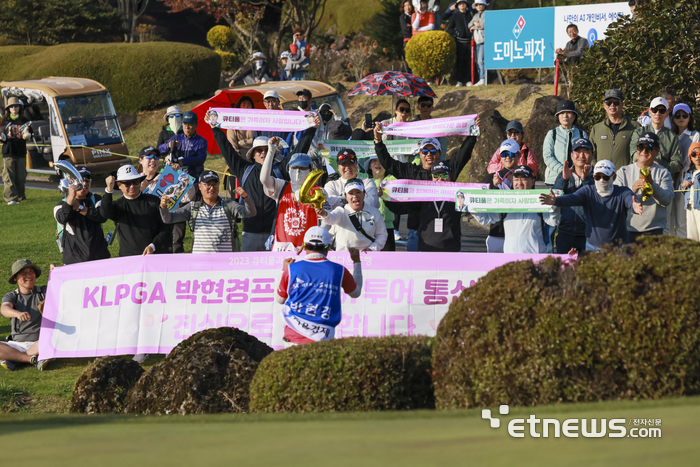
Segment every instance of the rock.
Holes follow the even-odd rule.
[[[558,92],[558,97],[560,97],[563,99],[569,99],[569,91],[568,84],[564,83],[565,82],[561,82],[559,83]]]
[[[363,120],[364,122],[365,114],[370,113],[374,110],[381,105],[381,100],[377,99],[373,99],[357,107],[350,116],[350,121],[353,128],[361,127]]]
[[[175,414],[247,412],[249,400],[249,386],[260,361],[271,352],[271,348],[254,337],[236,328],[222,327],[199,332],[182,342],[162,361],[147,371],[128,394],[126,402],[126,413],[147,414]]]
[[[335,83],[331,85],[339,92],[337,93],[343,93],[347,91],[347,89],[342,83],[338,82]]]
[[[536,85],[528,84],[523,84],[516,95],[514,101],[514,105],[517,105],[524,101],[531,95],[537,92],[541,91],[541,87]]]
[[[481,114],[489,110],[495,109],[502,103],[496,100],[484,99],[480,99],[475,96],[471,96],[466,102],[466,104],[460,115]]]
[[[85,369],[74,385],[70,412],[91,414],[118,413],[124,412],[126,395],[136,383],[144,372],[138,363],[132,360],[116,356],[110,356],[97,359]]]
[[[469,92],[468,90],[458,90],[446,94],[434,105],[434,110],[452,110],[456,109],[461,106],[466,97]]]
[[[555,73],[553,72],[552,72],[543,76],[541,83],[542,84],[554,84]],[[560,76],[561,78],[561,73]]]
[[[340,51],[348,49],[351,43],[351,41],[349,37],[344,35],[345,36],[340,36],[335,38],[333,44],[333,49],[337,51]]]
[[[468,166],[469,182],[476,183],[482,182],[488,174],[487,169],[488,164],[493,154],[505,138],[505,131],[508,121],[496,109],[484,111],[481,115],[481,135],[478,139]]]
[[[325,35],[330,36],[335,36],[335,35],[337,28],[337,24],[333,23],[326,32]]]
[[[528,79],[524,78],[520,78],[512,81],[508,84],[516,85],[520,85],[529,84],[532,82]]]
[[[545,165],[543,159],[542,151],[544,139],[548,131],[558,127],[558,120],[554,115],[556,111],[557,103],[562,99],[556,96],[544,96],[535,100],[527,125],[524,129],[524,137],[523,142],[529,147],[533,149],[538,161],[538,179],[544,180],[545,170]]]
[[[119,122],[122,132],[134,126],[137,122],[137,115],[129,113],[117,113],[117,118]]]

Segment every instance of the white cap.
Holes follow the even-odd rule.
[[[611,161],[607,160],[602,160],[597,162],[594,168],[594,173],[601,173],[605,175],[610,176],[615,172],[615,165]]]
[[[364,186],[364,184],[359,180],[355,179],[345,184],[344,189],[344,193],[347,194],[353,189],[357,189],[363,192],[365,191]]]
[[[252,54],[251,60],[257,60],[261,59],[266,60],[266,57],[261,53],[263,52],[256,52]]]
[[[520,151],[520,147],[516,141],[512,139],[508,139],[504,141],[503,141],[500,147],[499,154],[503,152],[503,151],[507,151],[513,153],[517,153]]]
[[[274,90],[267,90],[264,95],[264,99],[271,98],[279,99],[279,94]]]
[[[487,4],[485,0],[475,0],[474,4],[473,2],[473,7],[474,9],[476,5],[481,4],[487,6],[488,6],[488,2]]]
[[[321,227],[317,226],[313,226],[307,230],[304,236],[304,244],[315,244],[330,245],[331,241],[330,235],[327,230]]]
[[[660,105],[664,106],[667,110],[669,109],[669,105],[667,100],[665,98],[661,97],[657,97],[652,100],[650,107],[652,109],[657,107]]]
[[[421,141],[419,145],[419,149],[423,149],[426,145],[433,145],[437,150],[441,150],[441,146],[439,141],[435,138],[426,138],[422,140]]]
[[[131,165],[125,165],[118,168],[116,180],[118,182],[122,182],[140,179],[146,176],[139,174],[135,168]]]

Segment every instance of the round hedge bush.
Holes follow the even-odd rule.
[[[532,261],[509,263],[490,272],[475,285],[465,290],[439,324],[433,361],[436,407],[441,408],[469,408],[504,404],[526,406],[559,402],[575,402],[620,399],[654,399],[663,397],[696,394],[700,392],[700,303],[695,285],[700,283],[700,249],[695,241],[669,237],[643,238],[641,244],[622,248],[608,248],[581,258],[573,267],[551,257],[535,265]]]
[[[47,47],[29,46],[9,46],[0,48],[0,76],[7,81],[53,76],[87,78],[95,80],[106,86],[112,97],[116,110],[123,112],[133,112],[156,107],[193,97],[211,94],[219,85],[221,62],[219,55],[207,48],[190,44],[170,42],[147,42],[134,44],[120,43],[95,44],[91,43],[73,43]]]
[[[388,336],[377,338],[345,338],[298,346],[275,352],[262,361],[251,384],[250,412],[319,412],[342,411],[405,410],[435,407],[430,372],[430,361],[433,345],[432,339],[425,337]]]
[[[108,356],[97,359],[88,366],[75,383],[73,389],[73,396],[71,402],[71,413],[101,414],[108,413],[122,413],[125,408],[125,400],[129,390],[133,387],[144,372],[138,363],[131,359],[127,359],[117,356]]]
[[[218,50],[225,49],[223,50],[230,49],[234,44],[236,39],[236,35],[230,27],[218,25],[209,30],[206,37],[208,43],[214,48]]]
[[[456,60],[456,42],[450,35],[443,31],[428,31],[419,34],[411,38],[408,42],[405,49],[406,60],[413,73],[426,80],[433,80],[438,77],[444,76],[450,72],[454,65]]]
[[[220,50],[216,50],[216,53],[220,56],[221,60],[221,67],[223,71],[231,71],[236,68],[238,62],[235,54],[233,53]]]

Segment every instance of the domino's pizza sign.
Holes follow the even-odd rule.
[[[513,35],[514,35],[516,39],[518,39],[526,23],[522,15],[521,15],[516,23],[515,27],[513,29]]]
[[[553,28],[554,8],[538,8],[536,9],[487,11],[485,21],[485,69],[533,68],[551,67],[554,59],[553,48],[554,32]],[[511,24],[510,28],[502,27]]]

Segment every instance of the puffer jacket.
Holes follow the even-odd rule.
[[[584,131],[576,127],[571,130],[566,130],[560,124],[557,128],[548,132],[545,138],[543,146],[543,156],[546,167],[545,176],[545,183],[548,185],[553,185],[557,177],[561,172],[565,161],[570,160],[571,146],[574,141],[580,138],[588,138],[588,134]],[[554,136],[556,131],[556,139]]]

